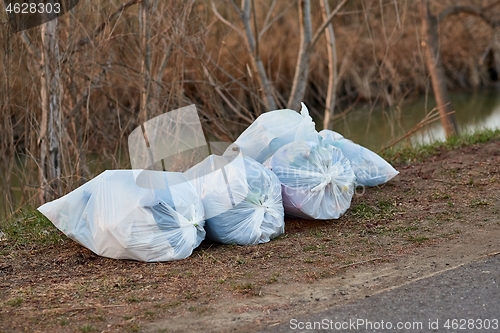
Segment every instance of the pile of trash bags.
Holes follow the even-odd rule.
[[[375,153],[330,130],[317,131],[304,103],[300,112],[286,109],[267,112],[258,117],[221,155],[211,155],[183,172],[140,170],[108,170],[70,193],[38,208],[62,232],[98,255],[118,259],[131,259],[150,262],[186,259],[204,239],[225,244],[253,245],[267,242],[284,233],[286,215],[309,219],[331,220],[340,218],[349,208],[356,186],[378,186],[398,175],[397,170]]]

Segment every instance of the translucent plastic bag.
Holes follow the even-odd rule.
[[[249,126],[225,152],[223,156],[234,156],[233,149],[261,163],[265,161],[275,153],[278,149],[287,144],[294,141],[311,140],[315,141],[319,136],[315,129],[315,124],[309,114],[307,107],[302,102],[302,108],[300,114],[295,111],[287,109],[271,111],[261,115]],[[239,148],[238,151],[235,147]]]
[[[264,243],[284,233],[284,213],[283,209],[280,183],[276,175],[259,163],[247,157],[238,156],[233,158],[211,155],[203,161],[185,172],[186,177],[192,181],[200,196],[205,207],[207,239],[226,244],[233,244],[246,245]]]
[[[300,141],[288,144],[279,149],[264,165],[270,168],[278,177],[282,185],[282,192],[284,208],[286,214],[298,217],[317,219],[337,219],[349,208],[354,191],[354,183],[355,177],[349,162],[343,155],[340,150],[331,146],[323,147],[318,142]]]
[[[149,262],[174,260],[187,258],[205,237],[204,224],[204,208],[193,187],[181,173],[172,173],[142,170],[108,170],[72,192],[54,201],[45,204],[37,209],[43,214],[58,228],[69,237],[99,255],[117,259],[132,259]],[[154,186],[137,186],[138,174],[142,184],[149,184]]]
[[[364,186],[376,186],[385,183],[400,173],[393,168],[390,164],[377,154],[368,149],[345,138],[340,134],[330,130],[322,130],[319,134],[321,135],[323,143],[339,148],[342,152],[350,161],[354,172],[356,176],[356,184]]]

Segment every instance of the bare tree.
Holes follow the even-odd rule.
[[[486,13],[490,9],[500,4],[500,0],[483,8],[479,8],[472,6],[451,6],[446,8],[437,15],[434,15],[430,12],[428,0],[420,0],[420,10],[422,22],[422,27],[426,51],[426,63],[429,71],[436,100],[440,113],[441,121],[447,137],[454,135],[458,133],[458,129],[446,85],[444,70],[439,52],[439,39],[438,32],[439,24],[451,15],[466,14],[472,15],[480,18],[493,29],[492,40],[490,45],[493,52],[495,70],[500,74],[500,33],[498,28],[500,25],[500,20],[491,19]]]
[[[491,48],[493,52],[494,62],[494,67],[497,74],[500,74],[500,28],[497,26],[495,26],[492,38],[491,44]]]
[[[142,79],[141,91],[140,108],[139,118],[142,123],[148,120],[150,116],[150,112],[148,111],[149,103],[149,94],[151,82],[151,49],[149,41],[150,39],[150,33],[148,25],[149,7],[149,0],[142,0],[139,4],[139,10],[138,14],[139,18],[140,44],[140,49],[142,53],[141,75]]]
[[[465,14],[474,16],[480,18],[484,22],[490,26],[492,30],[492,35],[490,44],[488,48],[492,51],[494,64],[492,65],[497,73],[500,74],[500,20],[496,19],[497,15],[488,15],[486,14],[496,6],[500,5],[500,1],[497,1],[487,6],[482,8],[478,8],[473,6],[452,6],[448,7],[441,12],[437,17],[439,23],[442,23],[447,17],[454,15]]]
[[[288,108],[293,109],[298,109],[300,104],[303,99],[307,84],[307,80],[309,73],[309,61],[312,50],[309,46],[311,42],[312,36],[311,7],[310,0],[299,0],[299,15],[300,37],[300,47],[294,75],[292,88],[287,105]]]
[[[12,194],[11,185],[12,173],[15,161],[14,127],[12,123],[12,116],[10,108],[10,97],[13,93],[12,90],[10,68],[10,64],[12,52],[12,44],[10,32],[5,29],[1,29],[0,34],[3,44],[2,50],[4,53],[2,59],[2,80],[0,84],[0,117],[2,126],[0,132],[0,181],[6,185],[6,190],[1,193],[0,218],[3,218],[2,213],[7,214],[14,206],[14,197]]]
[[[343,7],[347,0],[342,0],[336,7],[323,21],[319,28],[312,35],[311,12],[310,0],[299,0],[299,18],[300,26],[301,44],[296,65],[292,88],[288,102],[287,107],[291,109],[298,109],[302,100],[303,100],[307,85],[307,81],[309,73],[309,61],[315,45],[322,34],[338,12]]]
[[[260,35],[256,30],[255,34],[252,29],[251,18],[251,6],[254,6],[253,1],[249,0],[243,0],[240,9],[233,0],[228,0],[238,15],[243,24],[244,30],[238,28],[228,21],[218,12],[213,0],[211,1],[212,9],[219,20],[234,30],[245,39],[246,45],[250,55],[252,68],[258,75],[258,83],[264,99],[266,109],[269,110],[276,109],[277,106],[273,96],[272,88],[259,52],[259,43]],[[254,21],[254,25],[256,28],[256,21]],[[254,35],[258,34],[257,39]]]
[[[300,33],[301,42],[297,60],[291,92],[286,106],[291,109],[298,109],[303,98],[306,90],[309,71],[309,61],[315,45],[321,35],[347,0],[342,0],[337,6],[324,20],[322,24],[313,35],[312,25],[310,0],[299,0],[299,11]],[[267,109],[276,109],[276,103],[273,97],[272,85],[269,80],[263,63],[260,57],[259,50],[259,40],[262,35],[275,20],[269,22],[259,33],[257,27],[255,13],[253,15],[254,20],[253,22],[255,33],[252,29],[251,18],[251,8],[255,4],[251,4],[251,0],[242,0],[241,10],[233,0],[228,0],[238,15],[243,24],[244,30],[240,29],[224,18],[218,11],[212,0],[212,9],[217,18],[245,38],[247,48],[251,56],[252,67],[258,75],[259,87],[262,92]]]
[[[335,36],[332,22],[330,22],[325,31],[325,35],[328,58],[328,83],[326,101],[324,115],[323,128],[326,129],[331,128],[336,102],[336,93],[338,81],[337,64],[337,56]],[[319,0],[322,12],[323,21],[326,21],[330,13],[328,0]]]
[[[40,146],[40,156],[39,175],[40,187],[39,198],[42,203],[51,199],[60,194],[59,182],[61,173],[61,162],[60,143],[62,126],[61,102],[63,93],[62,91],[59,47],[57,33],[58,20],[56,19],[43,24],[41,27],[42,51],[40,55],[41,81],[41,88],[40,92],[41,96],[42,116],[40,124],[40,130],[38,142]]]
[[[296,109],[307,91],[316,99],[326,97],[324,125],[330,127],[333,121],[353,110],[358,101],[394,104],[395,97],[402,102],[408,96],[414,97],[427,89],[428,73],[426,63],[415,57],[416,36],[421,37],[413,20],[419,9],[412,1],[396,0],[345,1],[339,0],[304,0],[300,2],[300,23],[297,8],[299,1],[213,0],[191,1],[126,0],[121,2],[111,1],[102,12],[99,2],[83,2],[71,13],[59,18],[56,27],[44,26],[44,39],[40,40],[40,28],[13,34],[2,29],[4,51],[0,55],[0,113],[0,178],[1,204],[15,210],[15,204],[37,203],[67,192],[91,178],[94,173],[110,167],[127,167],[127,135],[139,123],[138,114],[145,121],[161,112],[193,103],[197,104],[203,126],[219,139],[229,141],[266,109],[286,107],[291,96]],[[495,79],[490,70],[500,72],[500,34],[498,16],[500,0],[470,1],[438,7],[445,10],[433,12],[438,21],[433,31],[443,33],[440,53],[432,53],[452,75],[446,84],[466,89],[474,81],[486,86]],[[326,89],[323,96],[307,85],[313,75]],[[316,56],[329,67],[313,66],[312,59],[326,45],[326,51]],[[343,6],[342,25],[332,21],[339,18],[338,5]],[[222,33],[218,21],[230,27],[231,34]],[[444,40],[453,40],[453,48],[443,48]],[[15,176],[20,185],[11,190],[11,181]],[[339,113],[340,101],[351,105]],[[464,25],[444,31],[452,22]],[[299,27],[304,35],[303,41],[299,39]],[[40,183],[40,189],[33,190],[34,183]],[[467,77],[475,69],[475,77]],[[319,39],[324,45],[315,45]]]
[[[438,17],[430,13],[428,0],[420,0],[420,9],[422,24],[422,32],[424,40],[426,64],[429,72],[438,109],[440,113],[442,125],[445,131],[446,137],[452,136],[458,134],[458,128],[448,92],[444,70],[439,52],[438,21]]]

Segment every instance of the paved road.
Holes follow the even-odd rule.
[[[419,280],[396,289],[356,301],[347,305],[336,307],[324,312],[296,318],[278,326],[270,327],[263,332],[317,332],[321,331],[336,332],[490,332],[500,333],[500,256],[498,256],[465,265],[429,278]]]

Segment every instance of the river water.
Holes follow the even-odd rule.
[[[356,108],[334,122],[334,130],[357,143],[375,151],[379,150],[394,140],[403,136],[429,113],[435,105],[435,101],[431,98],[422,97],[412,102],[407,104],[400,108],[392,108],[376,106],[372,108],[368,105]],[[455,111],[460,131],[470,131],[487,128],[495,129],[500,128],[500,91],[487,91],[474,94],[456,93],[451,95],[452,105]],[[445,136],[441,123],[437,120],[411,136],[410,143],[424,143],[439,140],[444,140]],[[12,189],[16,198],[20,199],[20,189],[17,180],[13,179]],[[321,129],[322,119],[315,119],[318,131]],[[3,214],[3,203],[0,207],[0,219]]]
[[[367,105],[354,109],[341,118],[337,119],[334,123],[333,129],[351,140],[375,151],[379,150],[394,140],[403,136],[424,118],[435,106],[435,102],[432,96],[428,98],[422,97],[413,102],[405,105],[400,108],[378,107],[371,107]],[[458,93],[451,94],[451,101],[457,120],[458,125],[461,132],[487,128],[496,129],[500,128],[500,91],[487,91],[474,94]],[[439,119],[414,133],[409,140],[413,143],[425,143],[445,139],[445,135]],[[320,128],[322,123],[321,119],[315,119]]]

